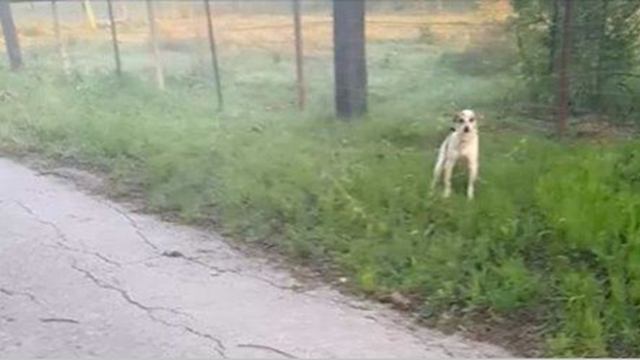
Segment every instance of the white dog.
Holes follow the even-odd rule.
[[[440,177],[443,177],[444,185],[444,198],[449,197],[451,193],[451,178],[453,169],[457,161],[461,158],[467,161],[468,173],[467,197],[472,200],[474,196],[474,186],[477,178],[479,165],[478,161],[479,145],[479,139],[477,129],[477,117],[474,111],[466,109],[458,113],[454,117],[454,127],[451,128],[451,132],[444,141],[440,147],[431,185],[431,191],[433,192]]]

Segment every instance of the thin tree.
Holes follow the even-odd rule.
[[[217,97],[219,110],[222,110],[224,106],[221,84],[220,73],[219,69],[217,53],[215,36],[213,28],[211,9],[210,5],[209,0],[203,0],[205,9],[205,15],[207,19],[208,37],[210,46],[212,66],[213,67],[216,84]]]
[[[0,0],[0,21],[4,36],[5,44],[10,64],[11,70],[17,70],[23,66],[23,61],[22,54],[13,18],[9,0]]]
[[[305,107],[306,98],[305,89],[304,69],[303,56],[303,49],[301,23],[301,17],[300,0],[292,0],[293,6],[294,27],[295,43],[296,65],[296,72],[297,80],[296,78],[297,94],[297,106],[299,111],[303,111]]]
[[[563,0],[562,22],[561,26],[560,51],[556,58],[555,71],[557,79],[556,92],[556,118],[558,135],[562,138],[565,134],[569,103],[568,102],[568,93],[569,87],[567,69],[569,61],[570,53],[571,30],[573,14],[573,0]]]
[[[365,43],[365,0],[333,0],[333,33],[334,53],[335,99],[337,115],[342,118],[352,118],[364,115],[367,109],[367,77]]]
[[[165,87],[164,74],[162,66],[162,62],[160,52],[157,36],[157,33],[155,21],[155,14],[154,5],[152,0],[146,0],[147,13],[148,17],[149,29],[150,38],[153,52],[155,69],[156,71],[156,79],[159,90],[164,90]]]
[[[114,57],[116,66],[116,74],[121,76],[122,70],[120,54],[118,39],[117,35],[117,31],[112,0],[107,0],[108,14],[109,17],[111,34],[114,53]]]
[[[68,75],[70,70],[65,44],[62,35],[58,10],[57,4],[57,0],[51,0],[51,8],[54,28],[54,32],[56,39],[59,54],[62,64],[64,72]]]
[[[85,19],[88,25],[92,30],[96,30],[97,29],[97,25],[93,9],[91,4],[89,0],[82,0],[82,7],[84,11],[85,15]]]

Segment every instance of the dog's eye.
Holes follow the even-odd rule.
[[[460,118],[458,119],[457,120],[458,123],[463,123],[464,121],[464,120]]]
[[[475,118],[472,118],[468,121],[472,123],[473,121],[474,123]]]

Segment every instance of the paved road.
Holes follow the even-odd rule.
[[[8,160],[0,159],[0,357],[81,357],[95,356],[256,358],[309,357],[484,357],[509,356],[503,350],[426,330],[409,330],[400,317],[378,305],[354,301],[324,286],[310,287],[298,282],[284,270],[268,262],[244,255],[230,246],[217,235],[164,223],[152,217],[130,213],[123,207],[80,191],[62,178],[44,176]]]

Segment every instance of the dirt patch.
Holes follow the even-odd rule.
[[[497,317],[485,311],[480,310],[465,314],[442,314],[424,322],[428,326],[436,328],[446,333],[460,333],[473,340],[501,345],[519,356],[536,358],[543,356],[542,345],[544,341],[547,327],[539,317],[530,312],[522,312],[513,314],[509,319]]]

